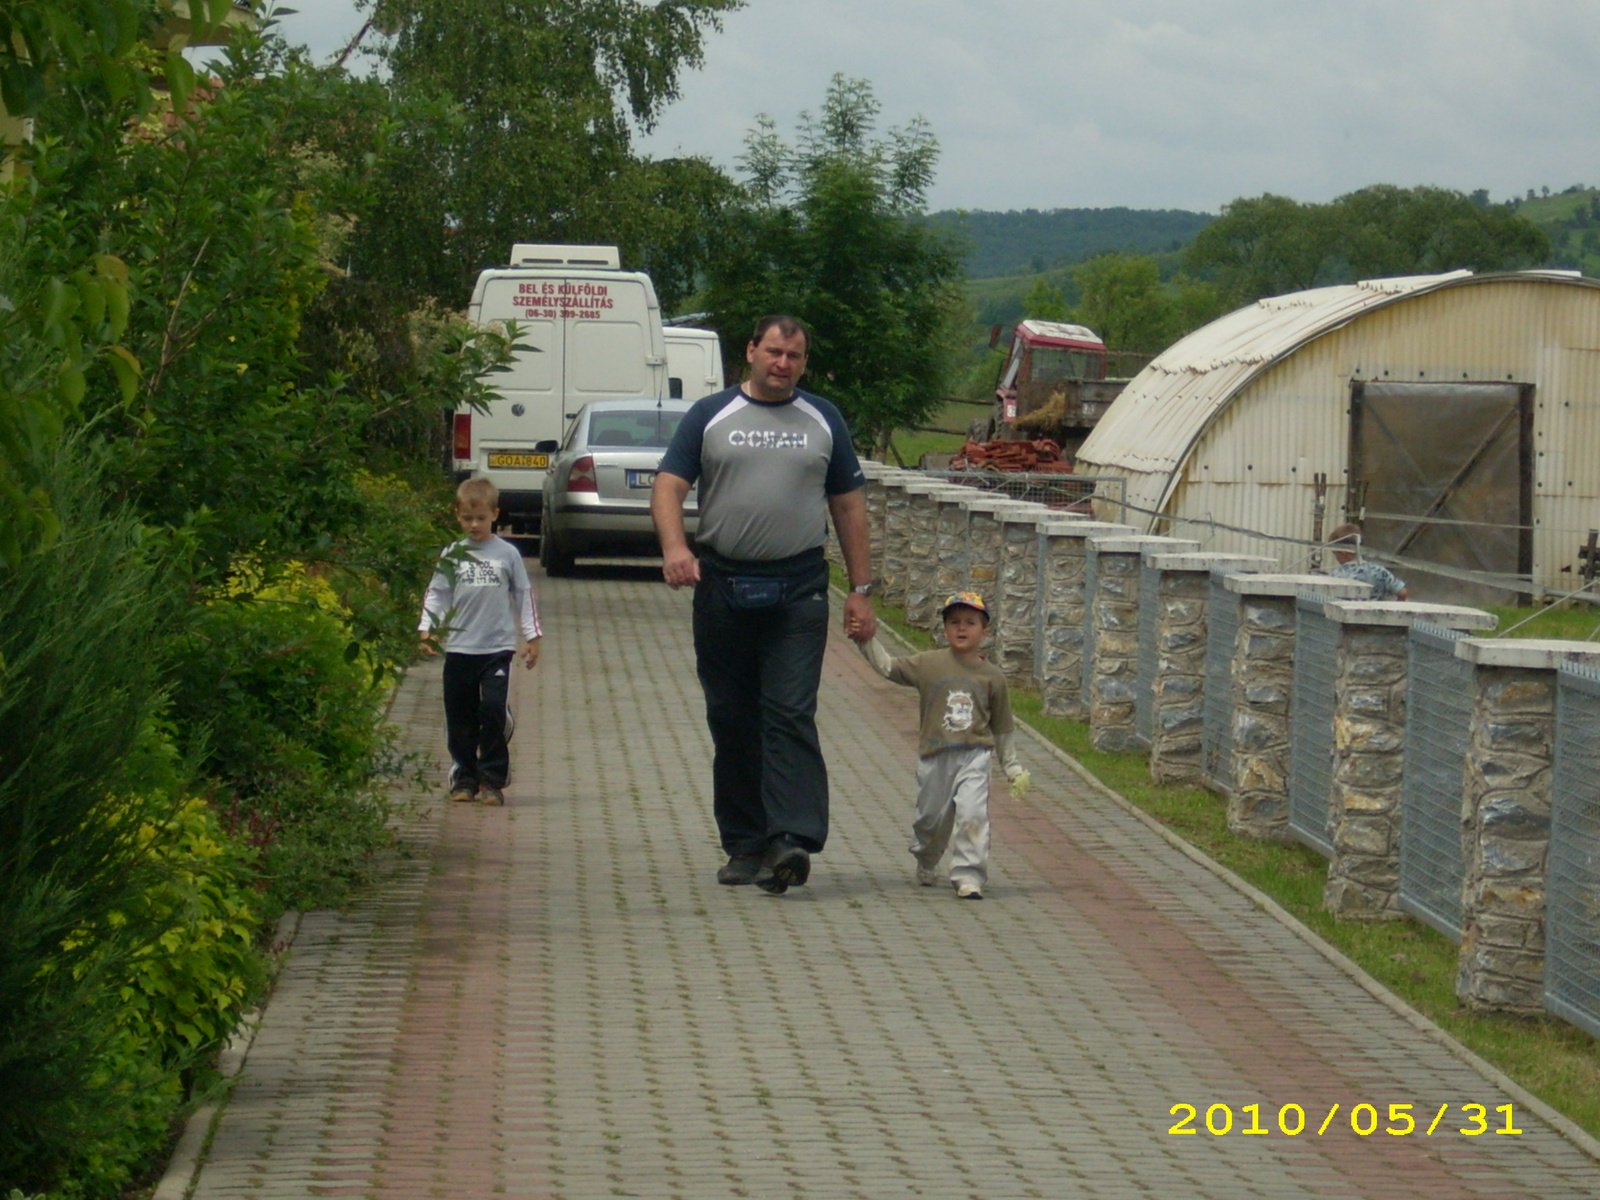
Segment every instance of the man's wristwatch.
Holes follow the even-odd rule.
[[[875,584],[872,580],[868,582],[856,585],[852,589],[852,593],[864,596],[871,596],[875,589]]]

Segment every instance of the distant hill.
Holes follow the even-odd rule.
[[[1600,276],[1600,190],[1577,185],[1558,193],[1536,198],[1531,189],[1527,198],[1514,201],[1518,213],[1542,229],[1551,238],[1552,254],[1550,266],[1563,269],[1576,269],[1591,277]]]
[[[1214,216],[1182,210],[1141,210],[1120,208],[1000,211],[941,211],[928,217],[931,226],[958,234],[967,244],[966,268],[969,279],[1038,274],[1112,250],[1153,255],[1181,250]]]

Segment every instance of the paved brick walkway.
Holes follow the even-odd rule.
[[[807,887],[780,898],[714,884],[719,858],[709,812],[709,753],[688,639],[688,598],[663,589],[649,570],[616,569],[539,585],[548,643],[538,672],[519,676],[515,775],[507,809],[427,805],[408,828],[409,856],[383,891],[345,914],[308,914],[200,1178],[196,1197],[415,1197],[889,1198],[1264,1197],[1585,1197],[1600,1194],[1600,1167],[1519,1105],[1515,1135],[1460,1136],[1463,1103],[1484,1104],[1493,1131],[1511,1100],[1365,992],[1296,936],[1024,740],[1036,797],[1020,806],[997,794],[992,898],[977,904],[914,885],[906,849],[916,725],[913,694],[880,681],[839,637],[827,661],[821,722],[834,780],[834,837]],[[414,746],[442,757],[436,667],[410,676],[394,710]],[[1390,1104],[1411,1103],[1415,1135],[1388,1136]],[[1214,1137],[1204,1122],[1211,1105],[1231,1106],[1232,1133]],[[1194,1136],[1169,1135],[1177,1102],[1195,1105]],[[1305,1132],[1279,1133],[1280,1106],[1303,1106]],[[1421,1134],[1444,1103],[1452,1106],[1431,1138]],[[1244,1135],[1254,1103],[1266,1136]]]

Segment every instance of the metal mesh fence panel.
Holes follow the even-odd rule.
[[[1089,512],[1091,499],[1113,504],[1120,515],[1125,495],[1125,480],[1117,476],[1096,476],[1050,473],[1031,473],[952,469],[922,471],[922,475],[1045,505],[1050,508],[1065,511]]]
[[[1237,597],[1226,589],[1224,580],[1228,572],[1215,572],[1211,578],[1207,612],[1207,640],[1202,721],[1202,776],[1211,787],[1229,792],[1233,791],[1232,750],[1232,663],[1238,627]]]
[[[1474,698],[1472,664],[1455,656],[1454,647],[1465,633],[1419,622],[1410,628],[1403,768],[1400,865],[1398,907],[1456,941],[1461,941],[1463,863],[1461,837],[1463,770]]]
[[[1328,597],[1313,593],[1302,593],[1297,602],[1293,684],[1290,708],[1290,766],[1288,820],[1291,835],[1327,856],[1333,851],[1327,830],[1332,774],[1335,661],[1338,626],[1323,615],[1322,607]]]
[[[1138,656],[1135,707],[1135,733],[1147,746],[1153,737],[1154,707],[1153,687],[1157,670],[1159,654],[1156,634],[1161,572],[1146,565],[1141,569],[1139,603],[1138,634]]]
[[[1546,930],[1545,1006],[1550,1012],[1600,1037],[1600,670],[1574,665],[1559,670],[1547,897]]]

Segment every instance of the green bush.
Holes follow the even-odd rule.
[[[293,567],[267,582],[258,569],[237,572],[227,591],[206,603],[191,622],[176,668],[173,710],[185,749],[222,788],[227,819],[264,853],[262,864],[269,890],[269,915],[285,907],[326,906],[362,875],[372,854],[387,838],[387,803],[375,780],[378,765],[390,751],[392,733],[379,722],[387,694],[360,643],[352,639],[347,613],[327,580]]]
[[[161,788],[130,791],[135,769],[148,777],[179,768],[142,749],[157,739],[151,717],[159,706],[164,653],[179,601],[171,557],[159,541],[144,536],[135,519],[100,499],[100,472],[81,446],[42,464],[53,510],[62,517],[61,536],[49,550],[24,557],[0,585],[0,807],[0,1097],[0,1181],[40,1188],[52,1184],[91,1127],[115,1127],[123,1115],[98,1073],[114,999],[106,990],[117,969],[164,932],[129,906],[164,877],[138,835],[144,824],[166,822],[175,808],[175,793]],[[106,930],[96,946],[67,946],[72,934],[87,927]],[[99,819],[109,795],[127,795],[117,822]]]

